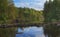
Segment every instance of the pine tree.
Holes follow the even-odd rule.
[[[59,4],[60,1],[56,0],[52,1],[54,2],[49,1],[51,2],[47,2],[45,3],[44,12],[45,22],[54,22],[52,21],[56,22],[60,20],[60,2]]]
[[[44,8],[44,18],[45,18],[44,22],[47,22],[45,23],[50,22],[51,22],[52,16],[51,12],[52,6],[52,2],[51,1],[49,2],[46,1]]]

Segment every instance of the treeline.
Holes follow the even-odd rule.
[[[12,1],[14,0],[0,0],[0,24],[11,24],[16,23],[16,20],[19,20],[18,24],[19,23],[40,23],[44,21],[45,19],[45,22],[50,22],[54,21],[52,22],[59,21],[60,21],[60,1],[58,0],[54,0],[52,3],[51,0],[50,1],[45,3],[44,8],[44,10],[42,11],[38,11],[31,8],[20,8],[22,7],[18,8],[15,7],[13,2]],[[44,16],[44,17],[43,18],[43,16]]]
[[[43,11],[38,11],[31,8],[20,8],[22,7],[18,8],[18,17],[20,21],[20,23],[42,23],[44,20],[43,15]]]

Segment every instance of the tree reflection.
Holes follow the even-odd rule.
[[[48,34],[48,37],[59,37],[60,33],[60,26],[55,25],[57,24],[52,25],[53,24],[50,25],[45,27],[44,30],[45,34]]]
[[[16,32],[16,28],[0,28],[0,37],[15,37]]]

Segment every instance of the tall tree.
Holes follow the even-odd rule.
[[[16,21],[17,15],[17,11],[18,11],[16,7],[15,8],[13,0],[8,0],[8,16],[9,18],[7,19],[12,20],[12,23],[15,19]]]
[[[9,11],[7,11],[8,9],[8,1],[6,0],[0,0],[0,21],[4,21],[5,21],[7,16],[6,17],[6,13]],[[0,23],[1,23],[2,22],[0,22]]]
[[[52,1],[54,2],[49,1],[51,2],[47,2],[45,3],[44,12],[45,22],[50,22],[55,21],[53,22],[57,21],[56,22],[60,19],[59,15],[60,17],[60,6],[59,8],[60,4],[59,6],[60,2],[59,4],[60,1],[56,0]]]
[[[0,0],[0,26],[2,24],[3,25],[4,24],[4,25],[7,24],[8,25],[7,23],[10,23],[10,21],[7,20],[9,20],[12,19],[13,20],[13,19],[16,19],[16,15],[15,14],[17,13],[15,11],[16,11],[15,8],[13,4],[9,4],[8,0]],[[16,28],[0,28],[0,37],[15,37],[15,31],[16,31]],[[12,22],[12,21],[11,22]]]
[[[3,23],[8,23],[9,22],[10,24],[10,20],[12,23],[11,19],[12,20],[16,19],[17,15],[17,10],[14,6],[14,3],[12,1],[14,0],[0,0],[0,21],[1,19],[0,24]]]

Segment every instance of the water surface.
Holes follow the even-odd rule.
[[[20,30],[22,29],[18,28],[18,32],[24,32],[20,34],[16,34],[16,37],[45,37],[43,27],[37,27],[33,26],[35,27],[27,27],[23,29],[25,30]],[[47,37],[47,36],[46,35],[46,37]]]

